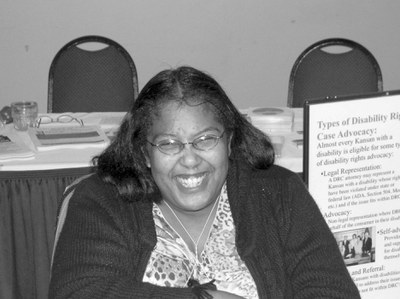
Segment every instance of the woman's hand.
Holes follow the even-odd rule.
[[[213,296],[214,299],[243,299],[245,298],[234,294],[222,291],[217,291],[207,290],[208,293]]]

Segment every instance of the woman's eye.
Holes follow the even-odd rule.
[[[205,148],[213,146],[216,142],[217,138],[213,136],[204,136],[197,140],[196,144],[200,147],[205,147]]]
[[[159,145],[168,145],[178,143],[176,141],[172,140],[167,140],[159,142]]]
[[[179,142],[173,140],[170,140],[166,141],[162,141],[158,143],[159,146],[165,148],[174,147],[180,144],[179,143]]]

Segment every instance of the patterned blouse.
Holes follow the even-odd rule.
[[[194,254],[179,235],[167,222],[158,206],[153,203],[153,216],[155,221],[157,238],[157,243],[155,248],[152,253],[143,278],[143,282],[148,282],[155,285],[170,287],[186,287],[190,278],[194,278],[202,284],[214,279],[218,290],[229,292],[249,299],[258,298],[255,282],[245,264],[241,259],[237,251],[235,241],[235,229],[226,190],[225,184],[221,192],[220,200],[218,204],[217,211],[207,240],[203,250],[200,255],[200,261]]]

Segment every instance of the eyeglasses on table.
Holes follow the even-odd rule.
[[[54,123],[66,123],[77,122],[80,126],[84,126],[84,123],[82,119],[77,118],[70,115],[64,114],[66,115],[61,115],[55,118],[54,118],[50,116],[42,116],[37,119],[35,123],[35,127],[38,128],[42,125],[44,125]]]

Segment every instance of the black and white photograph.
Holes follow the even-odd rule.
[[[357,265],[374,262],[375,260],[375,249],[376,245],[375,241],[375,237],[376,227],[366,227],[358,229],[339,232],[334,233],[335,238],[340,251],[343,258],[347,266]]]

